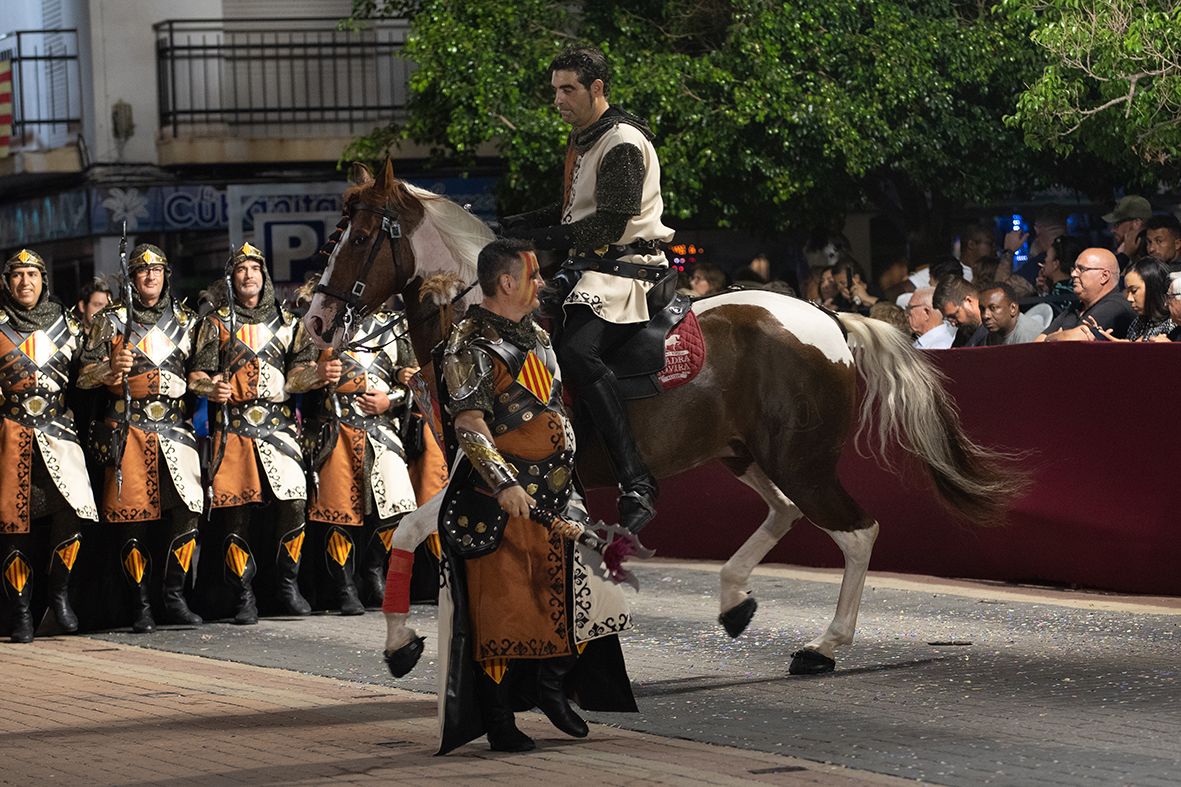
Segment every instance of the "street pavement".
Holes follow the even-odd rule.
[[[445,758],[435,758],[435,609],[414,606],[413,625],[428,638],[426,655],[413,674],[394,682],[379,658],[385,627],[380,614],[266,620],[252,628],[222,624],[166,629],[144,637],[124,632],[0,647],[8,688],[0,716],[0,783],[313,783],[325,781],[503,781],[566,784],[591,778],[607,784],[670,783],[885,784],[907,779],[943,784],[1176,784],[1181,778],[1181,688],[1177,683],[1181,600],[1127,597],[870,573],[855,644],[838,652],[837,672],[827,676],[789,676],[790,653],[826,627],[835,603],[839,572],[778,566],[760,567],[750,585],[761,605],[747,633],[731,641],[716,622],[718,565],[655,560],[640,566],[635,629],[624,638],[640,714],[586,714],[593,731],[584,742],[565,739],[536,714],[522,714],[522,727],[540,740],[537,753],[494,756],[478,741]]]

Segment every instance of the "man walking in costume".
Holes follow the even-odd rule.
[[[582,707],[603,710],[636,710],[616,634],[626,628],[630,620],[619,588],[604,580],[599,557],[530,519],[533,507],[581,520],[573,489],[574,436],[561,404],[561,378],[548,335],[531,318],[542,281],[535,253],[522,241],[498,240],[486,247],[478,258],[478,279],[485,298],[482,306],[473,306],[449,338],[443,361],[444,399],[462,453],[446,491],[439,525],[444,544],[440,601],[441,754],[485,734],[493,751],[527,751],[535,743],[515,726],[512,707],[538,706],[558,729],[574,737],[586,736],[588,728],[568,704],[567,691],[576,692]]]
[[[558,348],[560,364],[578,399],[585,405],[612,461],[622,492],[619,502],[620,523],[635,533],[654,517],[657,483],[638,451],[615,377],[603,358],[629,340],[652,315],[646,295],[668,264],[659,243],[671,241],[674,232],[662,223],[663,203],[660,190],[660,167],[649,128],[643,120],[608,104],[611,73],[603,54],[595,48],[574,48],[562,53],[549,65],[554,102],[563,120],[572,126],[566,153],[562,201],[542,210],[505,219],[505,234],[531,239],[537,248],[568,250],[569,256],[558,279],[574,285],[564,298],[565,321]]]
[[[77,440],[73,416],[65,404],[65,393],[80,338],[80,326],[67,315],[62,305],[47,296],[45,261],[37,253],[23,248],[4,264],[4,288],[0,293],[0,458],[6,470],[0,474],[0,571],[11,612],[10,638],[12,642],[31,643],[36,626],[30,609],[34,575],[32,521],[50,516],[50,552],[47,573],[49,606],[63,632],[74,633],[79,625],[69,600],[70,577],[81,546],[80,519],[97,520],[97,513],[81,447]]]
[[[234,623],[256,624],[259,613],[252,583],[259,569],[254,549],[274,551],[275,598],[285,614],[306,615],[312,610],[296,585],[304,538],[307,489],[301,448],[290,396],[326,384],[325,364],[316,365],[314,345],[303,339],[296,317],[277,302],[262,252],[248,242],[236,250],[231,260],[232,299],[203,320],[198,331],[196,359],[189,384],[210,401],[210,430],[214,452],[211,469],[211,507],[223,511],[226,535],[221,547],[225,578],[236,595]],[[251,514],[265,504],[274,503],[274,515],[252,524]]]
[[[101,498],[103,521],[123,525],[119,555],[124,575],[132,589],[133,630],[144,633],[155,629],[149,590],[152,571],[151,551],[145,541],[147,522],[165,521],[167,549],[163,574],[163,609],[166,622],[193,625],[203,622],[189,607],[183,591],[192,568],[203,498],[196,438],[186,410],[187,376],[192,359],[196,314],[172,297],[169,285],[169,261],[157,246],[143,243],[134,249],[127,266],[132,288],[131,302],[107,308],[93,319],[83,354],[79,385],[82,389],[104,386],[109,395],[104,422],[93,424],[91,446],[106,470]],[[130,394],[130,408],[124,395]]]
[[[335,360],[331,350],[321,351],[318,361],[326,366],[328,387],[323,388],[318,407],[304,404],[306,434],[315,439],[314,474],[315,480],[307,517],[319,532],[315,542],[322,545],[341,614],[362,614],[365,604],[382,604],[391,539],[400,517],[418,507],[399,430],[411,397],[407,384],[418,368],[407,334],[405,320],[397,312],[379,312],[365,317],[354,331],[352,344]],[[354,563],[360,563],[361,589],[354,586]],[[356,557],[357,548],[365,550],[362,556]]]

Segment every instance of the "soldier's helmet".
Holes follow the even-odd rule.
[[[164,252],[158,247],[152,244],[143,243],[136,246],[132,252],[128,265],[128,271],[132,272],[139,268],[154,265],[162,265],[166,273],[170,271],[170,264]]]
[[[6,276],[16,268],[25,267],[32,267],[37,268],[44,276],[47,272],[46,266],[42,257],[36,252],[26,248],[23,248],[7,260],[4,267],[3,274]]]
[[[266,260],[262,251],[250,243],[246,242],[236,249],[233,257],[232,264],[236,265],[246,260],[255,260],[259,262],[261,266],[265,268]]]

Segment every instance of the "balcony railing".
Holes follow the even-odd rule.
[[[401,57],[407,26],[403,20],[378,21],[363,31],[348,32],[336,30],[337,18],[299,18],[293,19],[173,20],[155,24],[161,129],[177,136],[311,137],[355,134],[387,121],[405,109],[409,76],[414,68]]]
[[[0,58],[11,61],[13,115],[12,144],[14,148],[28,147],[55,148],[72,143],[80,129],[82,100],[79,66],[77,29],[23,30],[0,35]]]

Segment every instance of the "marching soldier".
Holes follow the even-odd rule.
[[[146,523],[161,520],[166,528],[163,579],[163,610],[166,622],[195,625],[204,621],[189,608],[184,592],[194,559],[203,497],[196,437],[186,409],[187,373],[192,363],[196,313],[172,297],[169,284],[170,263],[160,248],[142,243],[133,250],[127,268],[130,298],[97,314],[93,320],[82,355],[81,388],[105,387],[108,397],[105,420],[92,426],[92,451],[105,470],[101,500],[103,521],[123,525],[119,555],[123,573],[132,589],[133,631],[144,633],[155,629],[149,589],[152,573],[151,550],[146,541]]]
[[[79,624],[68,597],[71,574],[81,546],[80,519],[97,520],[97,513],[82,451],[76,436],[73,416],[63,400],[79,344],[81,328],[46,291],[46,265],[38,254],[24,248],[4,264],[4,288],[0,294],[0,459],[7,470],[0,475],[0,569],[11,612],[10,638],[14,642],[31,643],[35,629],[30,605],[34,575],[31,525],[34,519],[49,516],[51,550],[47,574],[49,605],[60,627],[69,634],[77,630]]]
[[[361,593],[366,604],[382,604],[392,534],[401,516],[418,507],[398,426],[411,399],[407,384],[418,368],[401,314],[383,311],[366,317],[356,329],[354,344],[334,359],[331,350],[322,351],[318,360],[326,369],[328,386],[323,389],[318,409],[306,408],[308,434],[317,438],[313,462],[316,481],[307,517],[322,532],[326,563],[342,615],[363,614],[364,608],[353,578],[356,563],[360,563]]]
[[[312,610],[296,585],[304,540],[307,493],[301,446],[290,398],[327,383],[326,363],[317,364],[315,347],[303,338],[297,318],[277,302],[262,252],[248,242],[236,250],[230,262],[229,286],[233,298],[202,321],[198,334],[197,361],[189,384],[210,401],[210,429],[214,452],[211,468],[211,507],[223,511],[227,534],[221,546],[225,578],[236,595],[235,624],[256,624],[259,612],[252,582],[258,573],[257,548],[274,552],[275,598],[285,614],[306,615]],[[251,523],[251,512],[268,503],[274,503],[276,514],[265,522]]]

